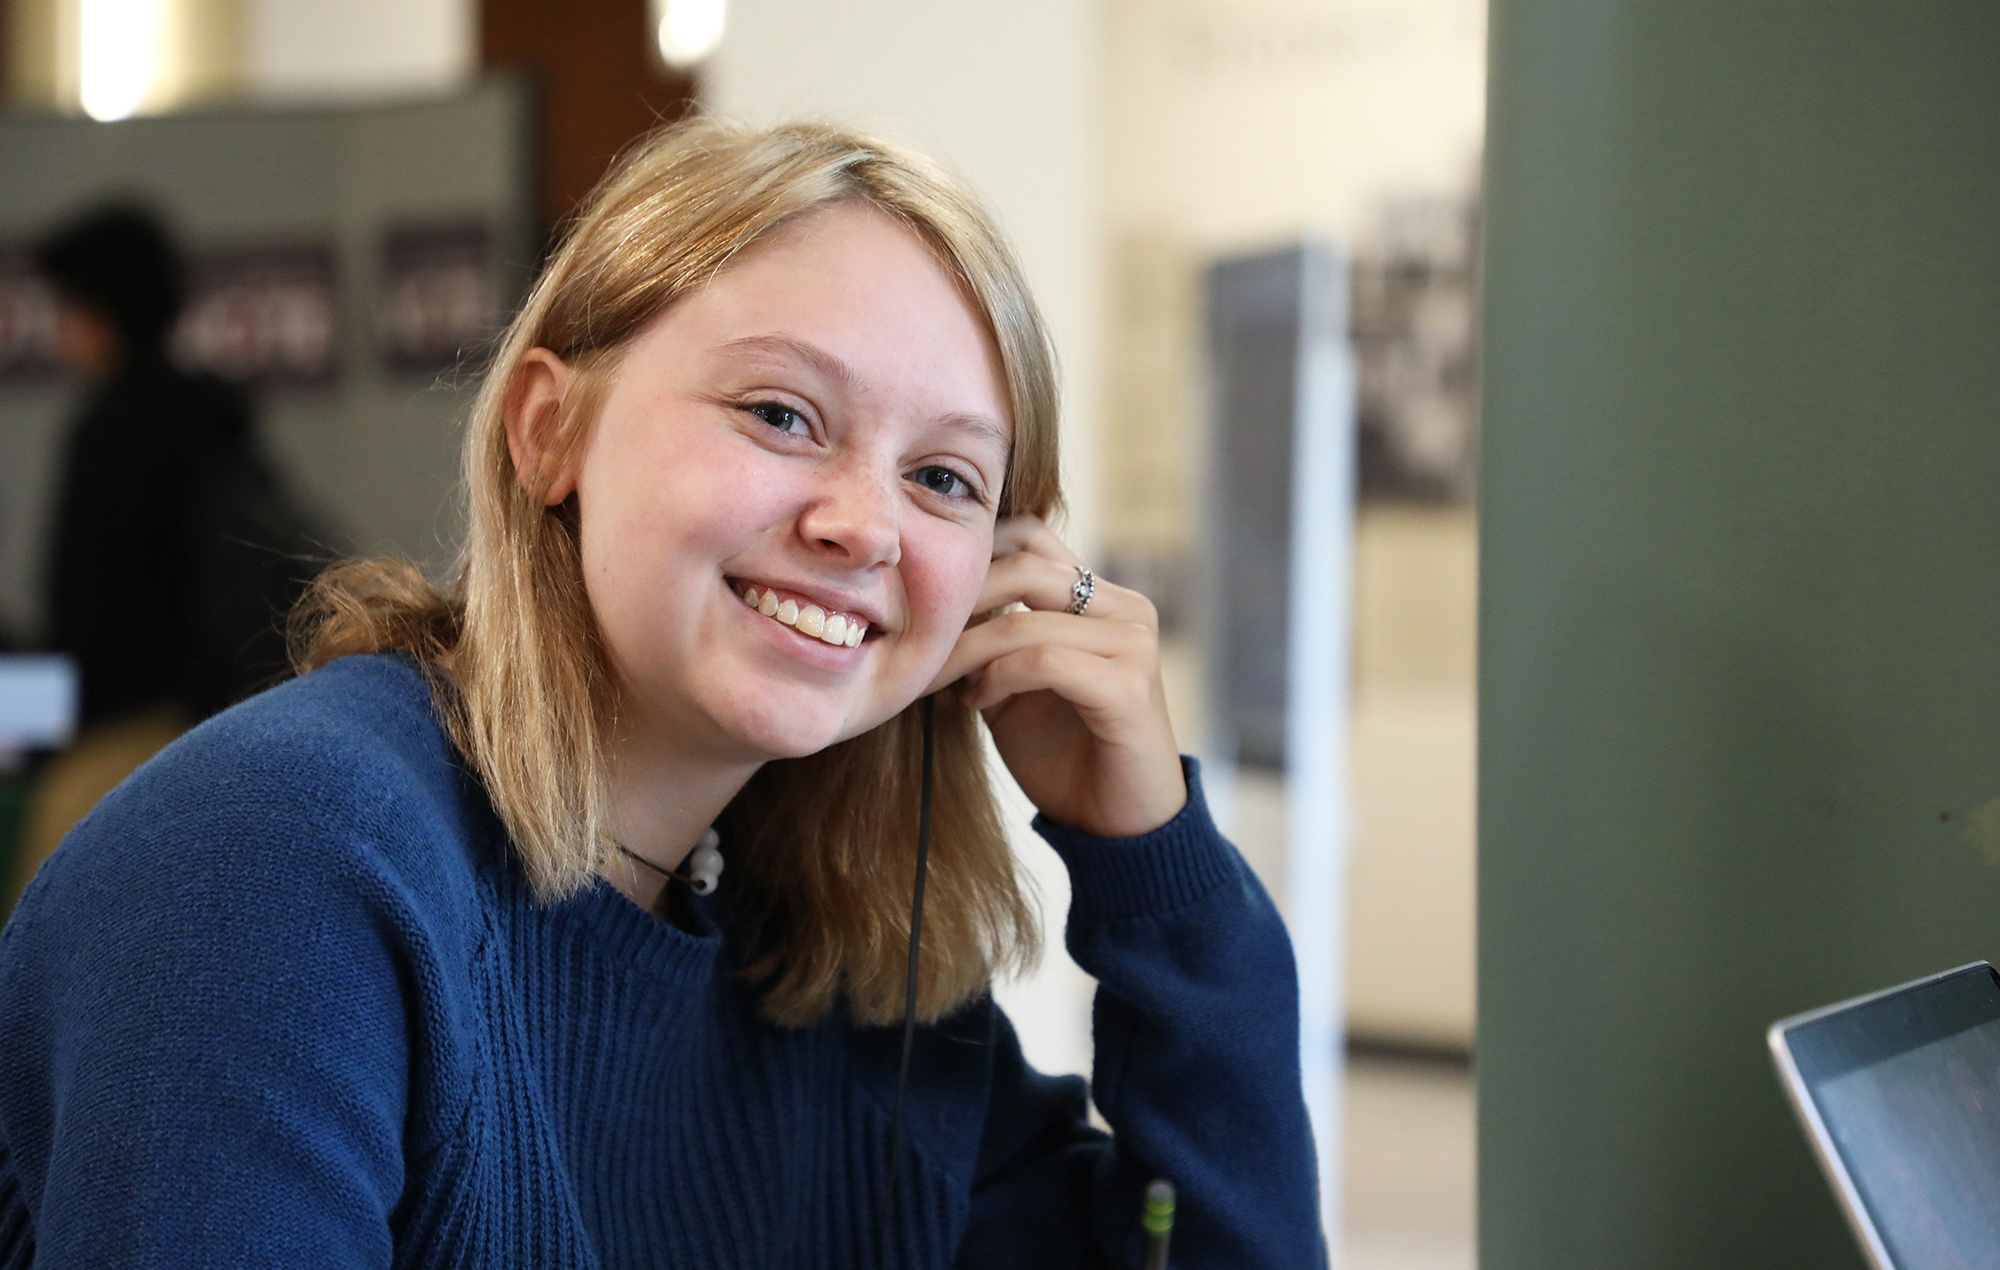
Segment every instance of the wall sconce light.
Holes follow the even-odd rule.
[[[78,85],[80,103],[89,117],[102,121],[125,119],[138,112],[159,80],[166,34],[167,0],[78,0],[77,21]]]
[[[656,24],[658,47],[665,63],[676,70],[688,70],[709,57],[720,44],[724,32],[726,0],[653,0],[651,7]]]

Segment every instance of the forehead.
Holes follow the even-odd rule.
[[[798,361],[817,374],[832,371],[843,387],[862,394],[888,394],[941,411],[983,410],[1005,425],[1009,422],[1004,368],[984,315],[928,243],[907,225],[876,208],[857,202],[836,205],[787,223],[739,255],[708,284],[680,299],[656,320],[657,333],[706,360],[753,364]]]

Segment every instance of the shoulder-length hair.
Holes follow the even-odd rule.
[[[470,415],[463,456],[469,529],[451,585],[438,590],[407,565],[379,560],[346,564],[324,574],[293,619],[294,661],[301,672],[351,652],[404,651],[431,668],[439,712],[502,819],[536,894],[555,900],[589,886],[610,860],[608,746],[620,703],[583,582],[575,501],[545,507],[546,480],[585,442],[624,351],[649,322],[779,226],[835,204],[860,201],[902,222],[927,244],[985,322],[1000,357],[1012,412],[1012,447],[998,513],[1047,515],[1059,509],[1056,372],[1051,345],[1012,249],[978,198],[931,160],[827,124],[792,124],[761,131],[702,117],[654,132],[623,156],[588,200],[501,341]],[[915,704],[878,728],[810,756],[766,763],[723,814],[732,917],[745,923],[766,1015],[785,1025],[809,1025],[843,999],[851,1019],[872,1024],[900,1019],[913,878],[922,726]],[[996,972],[1032,959],[1039,937],[998,815],[977,720],[949,691],[938,698],[936,788],[918,1016],[932,1021],[983,992]],[[502,403],[525,354],[538,346],[553,351],[578,372],[550,436],[542,472],[517,472],[507,444]]]

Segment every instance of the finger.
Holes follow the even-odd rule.
[[[1026,551],[1060,563],[1075,566],[1083,563],[1040,518],[1032,515],[1019,515],[1004,519],[996,525],[993,550],[994,560]]]
[[[1066,612],[1074,598],[1073,589],[1079,577],[1078,567],[1056,562],[1033,552],[1022,552],[993,561],[975,609],[982,614],[1017,602],[1037,611]],[[1150,601],[1138,593],[1097,578],[1086,616],[1131,621],[1157,628],[1157,613]]]
[[[1102,657],[1112,657],[1144,663],[1149,671],[1157,659],[1157,638],[1151,630],[1135,623],[1098,620],[1064,614],[1031,611],[1008,614],[964,631],[927,691],[935,691],[1004,656],[1039,645],[1071,648]]]
[[[1118,715],[1132,711],[1144,702],[1144,681],[1129,668],[1112,659],[1076,648],[1039,644],[1000,657],[987,665],[965,696],[967,705],[976,710],[988,711],[1016,695],[1050,690],[1087,715]]]

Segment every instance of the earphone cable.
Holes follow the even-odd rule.
[[[881,1252],[886,1266],[895,1227],[894,1220],[902,1155],[907,1087],[912,1054],[919,987],[919,956],[929,850],[934,777],[935,696],[926,696],[922,703],[922,758],[917,855],[907,962],[906,996],[899,1068],[893,1104],[891,1141],[885,1199],[882,1208]]]

